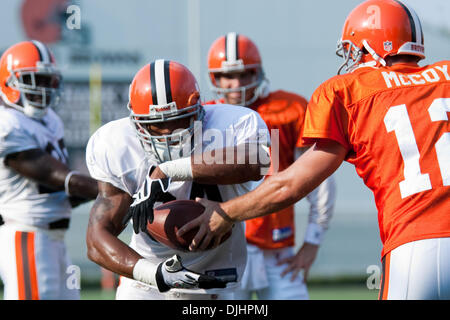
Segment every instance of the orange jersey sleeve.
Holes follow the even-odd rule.
[[[380,234],[383,245],[382,256],[399,245],[412,241],[429,238],[450,236],[450,200],[449,160],[450,140],[448,114],[450,110],[450,61],[446,61],[423,67],[413,67],[404,63],[388,68],[360,68],[349,74],[335,77],[326,82],[316,90],[308,107],[303,135],[305,142],[312,143],[318,139],[333,139],[349,150],[346,160],[355,165],[357,173],[374,194],[378,213]]]

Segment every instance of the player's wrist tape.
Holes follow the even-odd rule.
[[[154,286],[157,286],[156,276],[157,270],[157,265],[156,265],[148,260],[144,259],[139,259],[136,263],[133,269],[133,278],[138,281]]]
[[[75,174],[79,174],[79,172],[77,171],[71,171],[66,175],[64,183],[64,188],[66,195],[70,197],[71,196],[69,188],[69,185],[71,177]]]
[[[316,223],[309,223],[306,229],[304,241],[312,244],[319,245],[321,244],[324,234],[324,228],[320,225]]]
[[[193,180],[193,175],[192,170],[191,159],[190,157],[182,158],[165,162],[160,164],[159,167],[160,169],[167,177],[172,178],[172,181],[189,181]]]

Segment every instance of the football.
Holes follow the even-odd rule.
[[[154,219],[153,223],[147,223],[147,232],[157,241],[171,248],[182,251],[189,251],[189,246],[198,231],[198,227],[179,237],[175,234],[180,228],[188,222],[196,218],[202,214],[205,208],[199,203],[192,200],[173,200],[154,208]],[[231,234],[231,230],[221,240],[222,244]],[[207,249],[211,249],[212,243],[211,244]]]

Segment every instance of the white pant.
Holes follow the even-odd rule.
[[[300,272],[295,280],[291,281],[291,273],[286,274],[283,278],[280,274],[286,269],[287,265],[277,265],[278,260],[294,255],[294,247],[270,250],[264,250],[249,244],[247,247],[248,256],[246,268],[243,275],[241,283],[241,290],[236,291],[235,295],[235,299],[244,300],[250,300],[254,292],[260,300],[305,300],[309,299],[306,285],[303,280],[303,276]]]
[[[409,242],[394,249],[383,258],[383,272],[380,293],[380,299],[403,300],[450,299],[450,238],[434,238]]]
[[[64,241],[65,230],[47,230],[12,224],[5,224],[0,227],[0,275],[4,284],[4,298],[8,300],[50,299],[57,300],[79,299],[79,278],[75,284],[69,278],[70,274],[66,273],[70,264]]]
[[[231,300],[235,297],[232,292],[227,292],[219,294],[210,294],[202,293],[200,294],[186,293],[170,290],[163,293],[159,292],[157,289],[143,283],[124,277],[120,277],[120,283],[117,289],[116,296],[116,300]]]

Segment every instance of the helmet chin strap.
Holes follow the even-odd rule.
[[[368,66],[375,67],[378,65],[387,66],[386,61],[380,56],[376,53],[366,40],[362,41],[363,46],[371,56],[372,56],[373,60],[365,63],[360,63],[363,53],[362,49],[356,47],[353,43],[349,42],[350,48],[347,55],[343,54],[344,59],[344,63],[340,67],[337,74],[339,75],[344,68],[345,68],[347,72],[352,72],[358,68]],[[352,47],[355,48],[355,52],[357,52],[357,58],[353,59],[351,57],[351,53]],[[349,60],[353,60],[353,64],[349,65]],[[337,54],[340,56],[338,52],[342,47],[338,47]]]
[[[2,91],[1,96],[5,104],[23,113],[27,116],[38,120],[42,119],[47,113],[47,108],[42,108],[42,109],[35,107],[28,103],[26,99],[21,99],[25,102],[23,102],[24,106],[21,106],[17,104],[10,101],[9,100],[6,95],[5,96]]]
[[[36,119],[42,119],[47,113],[47,108],[39,108],[32,106],[28,103],[24,103],[23,112],[26,116]]]
[[[385,60],[374,51],[370,46],[366,40],[363,40],[362,42],[364,47],[374,59],[376,61],[382,65],[382,66],[386,66],[386,64]]]

